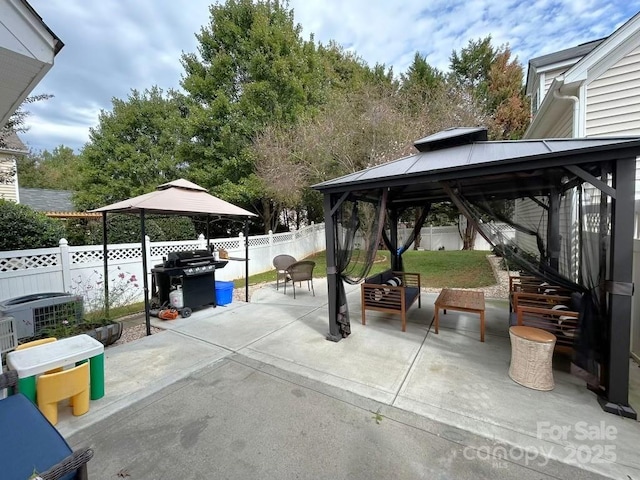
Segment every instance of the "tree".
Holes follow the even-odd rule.
[[[30,112],[24,108],[28,105],[36,102],[53,98],[53,95],[49,94],[40,94],[27,97],[13,114],[9,118],[5,125],[0,130],[0,148],[6,147],[5,139],[12,133],[19,132],[23,132],[27,131],[29,127],[26,124],[26,119],[30,114]]]
[[[271,221],[270,200],[261,189],[262,184],[255,177],[255,158],[251,151],[252,140],[269,125],[293,125],[302,113],[316,108],[324,102],[326,94],[331,85],[326,82],[323,59],[318,54],[312,39],[308,41],[302,39],[300,25],[294,24],[293,13],[286,3],[275,1],[230,0],[210,7],[211,20],[196,36],[199,42],[198,55],[189,52],[181,57],[185,70],[182,85],[191,99],[188,122],[190,142],[182,150],[191,178],[227,200],[245,205],[254,205],[263,218],[266,231]]]
[[[73,149],[60,144],[51,151],[45,150],[38,154],[31,151],[27,156],[17,158],[17,164],[21,186],[31,188],[42,188],[58,190],[77,190],[80,184],[80,175],[81,161],[79,156],[74,153]]]
[[[153,242],[164,241],[191,240],[196,239],[196,231],[190,218],[181,216],[164,216],[148,215],[145,224],[146,233]],[[140,222],[140,216],[128,214],[110,214],[107,218],[107,225],[108,243],[133,243],[140,242],[141,237]],[[101,244],[103,240],[102,222],[92,222],[86,232],[87,244]]]
[[[94,208],[148,192],[160,184],[185,176],[186,167],[178,155],[179,149],[186,140],[183,134],[184,123],[181,97],[171,90],[165,97],[161,88],[155,87],[141,93],[133,89],[126,100],[112,99],[113,110],[100,112],[98,127],[90,129],[90,139],[81,154],[81,176],[80,187],[75,198],[76,206],[82,209]]]
[[[0,238],[0,251],[53,247],[57,246],[59,241],[64,235],[64,226],[59,220],[50,218],[43,214],[25,205],[17,204],[11,201],[0,199],[0,224],[3,230],[3,234]]]
[[[436,68],[431,66],[423,56],[416,51],[413,62],[408,68],[406,73],[401,74],[401,93],[406,97],[409,102],[409,108],[415,108],[421,104],[428,101],[433,93],[441,89],[445,86],[445,75]]]
[[[462,49],[459,55],[455,50],[450,57],[452,76],[457,84],[469,88],[473,95],[482,106],[489,120],[487,124],[492,139],[520,139],[529,124],[529,110],[522,83],[523,79],[523,69],[516,59],[511,60],[511,52],[508,44],[495,49],[491,43],[491,36],[469,42],[468,46]],[[461,233],[464,249],[472,249],[477,233],[471,222],[466,222],[464,229]],[[492,207],[504,215],[508,214],[511,204],[506,202],[492,202]]]
[[[496,51],[491,42],[491,37],[490,35],[482,39],[475,40],[469,40],[467,47],[462,48],[459,54],[454,49],[450,57],[450,68],[453,79],[460,85],[471,88],[479,100],[485,100],[488,88],[488,78],[491,67],[496,55]]]
[[[490,116],[492,122],[488,125],[492,139],[519,139],[529,125],[529,109],[523,86],[523,67],[518,63],[517,58],[511,60],[511,50],[507,44],[496,48],[491,44],[491,35],[482,39],[470,40],[465,48],[459,53],[454,50],[450,58],[451,75],[456,84],[468,88],[483,107],[486,114]]]
[[[493,113],[494,119],[492,137],[502,139],[517,139],[521,138],[529,124],[530,118],[529,102],[525,94],[523,84],[523,69],[516,59],[511,60],[511,49],[507,46],[496,55],[488,75],[488,85],[487,98],[489,111]]]
[[[6,123],[0,130],[0,149],[6,148],[8,139],[11,135],[19,132],[23,132],[27,131],[29,127],[25,124],[26,118],[30,115],[30,111],[25,110],[25,106],[38,101],[50,99],[54,95],[46,94],[41,94],[28,97],[24,100],[18,109],[11,115]],[[16,172],[16,165],[12,163],[10,166],[4,165],[0,170],[0,184],[13,184]]]

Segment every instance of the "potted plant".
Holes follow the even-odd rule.
[[[105,346],[111,345],[121,338],[123,327],[122,322],[104,317],[98,319],[93,321],[86,320],[85,324],[87,328],[83,333],[91,336],[102,343]]]
[[[123,329],[122,322],[102,316],[90,315],[79,322],[67,319],[53,326],[49,327],[45,330],[45,335],[50,337],[63,338],[81,334],[86,334],[94,338],[102,343],[106,346],[113,344],[121,337]]]

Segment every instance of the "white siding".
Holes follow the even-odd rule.
[[[567,71],[568,67],[563,67],[561,68],[544,72],[544,96],[548,91],[550,86],[555,78],[560,75]]]
[[[557,122],[548,125],[548,129],[543,135],[544,138],[571,138],[573,133],[573,111],[570,107],[561,118],[559,118]]]
[[[7,200],[17,201],[17,192],[16,194],[17,187],[15,182],[8,184],[0,183],[0,198]],[[11,167],[14,161],[12,157],[7,156],[3,154],[0,154],[0,172],[4,172],[8,171]]]
[[[621,59],[597,79],[593,80],[587,87],[586,132],[586,136],[625,135],[640,135],[640,47],[638,47]]]
[[[516,201],[516,212],[515,217],[518,223],[529,228],[538,229],[543,239],[546,239],[546,218],[540,206],[530,199],[520,199]],[[539,257],[539,251],[535,237],[527,234],[516,231],[516,243],[520,249]]]

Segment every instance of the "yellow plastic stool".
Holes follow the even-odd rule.
[[[58,402],[68,398],[72,400],[72,412],[74,416],[79,416],[88,412],[89,408],[90,395],[89,372],[89,363],[84,363],[79,366],[56,373],[40,375],[37,379],[37,387],[36,387],[38,407],[43,414],[53,425],[57,424],[58,418]]]

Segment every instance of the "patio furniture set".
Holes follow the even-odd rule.
[[[272,263],[276,270],[276,288],[278,291],[280,281],[283,280],[284,290],[286,296],[286,289],[288,282],[292,283],[294,300],[296,297],[296,282],[300,283],[306,280],[309,291],[315,296],[315,292],[313,286],[313,270],[315,267],[315,262],[309,260],[297,261],[296,258],[290,255],[283,254],[275,257]]]
[[[512,352],[509,376],[517,383],[536,390],[550,390],[554,388],[552,368],[552,358],[555,351],[566,353],[571,352],[574,339],[578,331],[578,315],[581,294],[548,284],[535,277],[510,276],[510,300],[511,322],[509,330]],[[366,311],[377,311],[398,315],[401,319],[401,330],[406,331],[407,311],[416,301],[421,308],[420,291],[421,286],[419,273],[397,272],[388,270],[366,278],[361,287],[362,325],[366,325]],[[434,333],[439,334],[440,311],[453,310],[478,314],[480,321],[480,341],[485,342],[485,304],[483,292],[443,288],[434,303]]]

